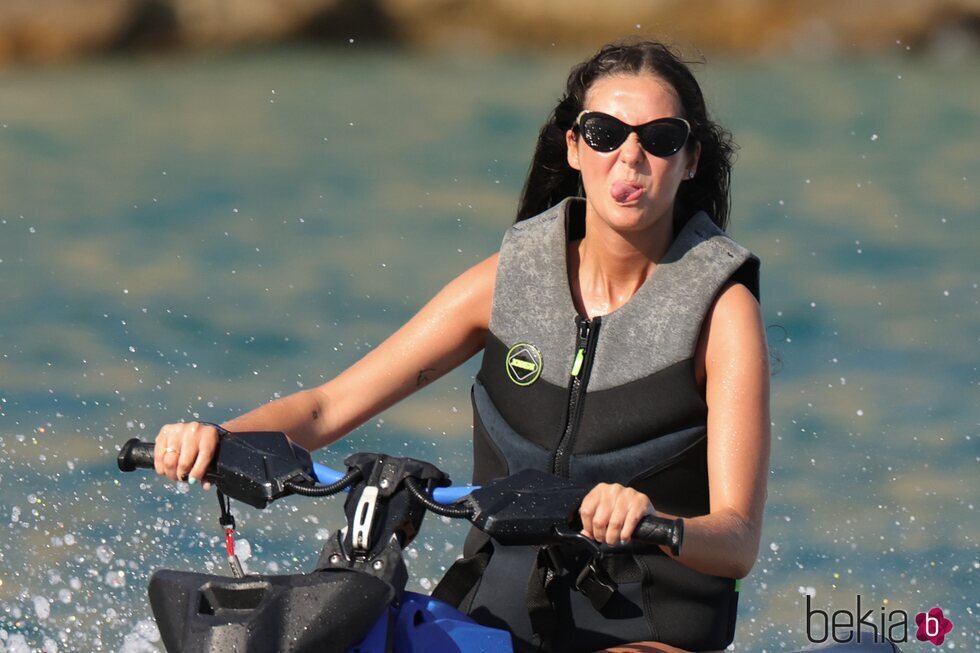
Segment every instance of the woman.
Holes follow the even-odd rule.
[[[654,42],[609,45],[571,71],[565,94],[541,132],[517,218],[498,252],[453,280],[396,333],[339,376],[320,387],[277,400],[224,424],[231,431],[280,430],[308,450],[323,447],[484,348],[483,364],[474,388],[474,482],[535,466],[594,486],[581,505],[582,534],[609,545],[629,540],[639,519],[648,514],[677,517],[684,537],[681,546],[607,558],[599,568],[586,569],[571,556],[562,561],[527,548],[495,547],[477,534],[468,539],[465,558],[451,570],[453,590],[440,589],[479,621],[510,628],[518,649],[672,651],[723,649],[733,639],[737,596],[734,580],[746,575],[754,563],[760,537],[769,456],[768,357],[758,302],[758,260],[724,234],[729,204],[730,141],[708,117],[700,89],[687,67],[667,48]],[[163,426],[154,447],[156,471],[170,478],[202,479],[218,438],[213,427],[192,423]],[[596,600],[593,579],[614,581],[613,597]]]

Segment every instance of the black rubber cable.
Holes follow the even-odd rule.
[[[337,493],[361,479],[362,473],[360,469],[355,469],[339,480],[329,485],[317,485],[311,486],[301,485],[288,481],[284,483],[284,487],[294,493],[305,496],[318,497],[323,497],[332,495]]]
[[[463,518],[468,519],[472,517],[473,513],[473,508],[469,506],[447,506],[436,502],[421,489],[416,479],[407,476],[404,481],[406,487],[415,499],[419,501],[426,509],[436,514],[452,518]]]

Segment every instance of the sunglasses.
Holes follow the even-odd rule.
[[[573,131],[580,133],[585,141],[593,150],[604,153],[611,152],[621,147],[631,133],[637,133],[642,148],[652,155],[663,158],[673,155],[683,147],[690,134],[690,124],[682,118],[670,117],[662,118],[637,126],[629,125],[608,114],[586,110],[580,113],[573,124]]]

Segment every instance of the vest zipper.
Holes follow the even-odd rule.
[[[568,477],[569,468],[568,458],[572,449],[579,426],[584,398],[594,358],[601,317],[597,316],[591,320],[576,316],[577,336],[576,353],[571,372],[568,391],[567,409],[564,428],[552,458],[552,472],[559,477]]]

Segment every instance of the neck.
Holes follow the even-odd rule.
[[[588,208],[586,212],[586,236],[580,241],[569,245],[569,270],[573,292],[579,311],[588,317],[609,313],[619,308],[631,298],[653,272],[673,241],[673,225],[669,217],[657,221],[650,228],[635,232],[621,232],[611,228]]]

